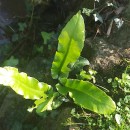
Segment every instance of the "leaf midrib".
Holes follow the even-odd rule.
[[[44,91],[38,90],[35,89],[31,87],[27,87],[28,85],[24,84],[26,83],[24,82],[20,80],[20,82],[17,78],[13,78],[16,80],[16,82],[14,82],[14,87],[16,83],[17,82],[18,82],[18,84],[22,84],[22,86],[26,89],[30,89],[29,90],[31,89],[31,91],[36,92],[38,95],[39,91],[41,94],[43,91],[43,94],[45,94]],[[32,86],[30,85],[30,83],[29,86]],[[28,77],[27,76],[27,78],[28,78]],[[23,89],[22,88],[22,90],[23,90]],[[23,95],[24,95],[24,94],[23,93]],[[42,97],[42,96],[41,95],[41,97]],[[20,85],[20,86],[21,86],[21,85]]]
[[[85,92],[78,89],[79,90],[75,89],[72,89],[74,88],[66,87],[69,88],[71,90],[72,90],[83,93],[84,94],[89,96],[90,97],[91,97],[99,103],[102,104],[106,104],[102,102],[98,100],[96,99],[98,98],[95,98],[91,95],[89,93],[85,93]],[[65,86],[66,86],[66,85],[65,84]],[[107,96],[107,95],[106,94],[106,96]],[[108,98],[109,98],[109,97],[108,96]],[[107,104],[107,106],[108,106],[108,105]],[[111,109],[111,106],[110,107]]]
[[[73,32],[70,37],[68,45],[67,50],[64,56],[59,68],[58,77],[60,77],[60,74],[63,66],[66,60],[66,58],[70,50],[72,38],[76,29],[75,27],[73,30]],[[76,23],[75,26],[76,27],[79,21],[80,17],[79,15]]]

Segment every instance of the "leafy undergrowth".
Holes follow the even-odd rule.
[[[104,130],[129,130],[130,128],[130,70],[130,66],[127,66],[126,70],[122,74],[122,78],[119,78],[117,77],[110,83],[110,78],[108,81],[112,87],[111,92],[111,97],[116,100],[117,107],[115,112],[109,116],[96,115],[96,114],[88,112],[83,109],[72,108],[71,111],[71,116],[69,116],[68,120],[65,122],[64,123],[65,126],[70,126],[77,130],[93,130],[97,129]]]
[[[12,117],[8,119],[7,116],[4,117],[5,125],[7,125],[10,119],[11,120],[15,120],[15,124],[13,121],[11,128],[13,129],[34,130],[42,130],[46,129],[51,130],[93,130],[97,129],[102,130],[129,130],[130,128],[130,89],[130,78],[129,67],[127,67],[127,71],[123,72],[122,79],[120,74],[114,79],[109,79],[109,86],[112,86],[110,90],[109,95],[116,103],[117,107],[115,112],[109,116],[97,115],[97,114],[84,109],[77,106],[71,103],[68,103],[68,100],[65,99],[65,103],[61,105],[58,109],[51,112],[47,112],[41,113],[38,117],[35,112],[26,114],[26,117],[22,116],[23,119],[16,121],[21,114],[16,114],[15,119],[11,119]],[[11,38],[12,43],[11,52],[4,52],[7,56],[1,66],[16,66],[22,70],[29,73],[30,76],[33,76],[41,81],[43,78],[48,82],[46,83],[52,82],[50,78],[50,72],[48,68],[52,67],[51,66],[52,58],[56,50],[57,42],[57,38],[59,34],[60,27],[55,31],[49,33],[45,32],[39,27],[37,27],[38,23],[37,18],[33,17],[34,23],[30,24],[30,19],[26,18],[25,20],[20,20],[17,24],[15,29],[16,29]],[[94,83],[95,83],[94,71],[89,68],[89,70],[87,74],[83,72],[78,76],[81,78],[88,79]],[[97,20],[103,27],[102,19],[99,14],[96,13],[94,16]],[[23,107],[21,104],[14,104],[15,108]],[[24,107],[29,105],[20,99],[21,102],[26,104]],[[14,110],[9,108],[9,112]],[[88,32],[89,36],[92,32]],[[0,96],[4,99],[3,95]],[[17,101],[18,103],[19,99],[16,99]],[[18,110],[17,113],[21,113]],[[89,11],[94,11],[92,10],[86,10]],[[6,93],[8,96],[7,90]],[[96,31],[99,29],[98,27]],[[16,106],[19,105],[19,107]],[[23,110],[26,111],[26,109]],[[85,12],[88,13],[90,12]]]

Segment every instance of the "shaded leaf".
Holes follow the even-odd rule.
[[[65,94],[66,96],[69,91],[69,89],[68,88],[61,85],[62,84],[57,84],[56,87],[59,93],[65,96]]]
[[[41,32],[42,37],[44,40],[44,44],[48,44],[47,43],[51,38],[53,34],[54,36],[54,32],[49,33],[42,31],[44,32]]]
[[[12,42],[15,42],[19,40],[19,34],[16,33],[12,35]]]
[[[25,23],[18,23],[19,29],[19,31],[23,31],[22,32],[27,28],[27,24]]]
[[[70,72],[70,68],[68,68],[68,66],[70,63],[74,63],[79,57],[81,52],[84,45],[85,29],[84,25],[84,21],[80,13],[76,13],[78,14],[74,15],[64,28],[61,33],[58,39],[59,40],[58,49],[58,50],[55,55],[51,70],[52,76],[55,80],[56,79],[59,77],[67,77],[69,72]]]
[[[27,24],[25,23],[18,23],[19,29],[19,31],[23,32],[27,27]]]
[[[69,68],[73,70],[74,68],[74,70],[78,70],[81,71],[82,70],[84,66],[89,65],[90,65],[89,61],[85,58],[80,56],[75,63],[70,63],[68,66]]]
[[[3,65],[6,66],[10,66],[14,67],[14,66],[18,65],[19,61],[18,59],[14,58],[14,56],[11,56],[8,60],[4,61]]]

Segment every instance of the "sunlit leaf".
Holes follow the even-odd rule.
[[[57,95],[59,93],[50,93],[52,94],[48,95],[48,97],[44,102],[44,99],[40,99],[36,101],[35,102],[36,108],[36,112],[39,113],[47,110],[51,110],[54,109],[53,106],[54,99]],[[54,105],[54,107],[55,107],[55,106]]]
[[[84,22],[83,18],[80,13],[76,13],[78,14],[74,15],[64,28],[61,33],[58,39],[59,41],[58,47],[58,51],[56,52],[52,66],[51,72],[54,79],[57,79],[59,77],[67,77],[69,72],[70,72],[70,68],[68,68],[68,64],[73,63],[78,59],[83,48],[84,44],[85,31]]]
[[[51,86],[45,83],[41,82],[40,82],[36,79],[32,77],[27,76],[27,74],[23,72],[19,73],[17,68],[9,67],[3,67],[5,68],[0,67],[0,84],[7,86],[9,86],[18,94],[23,95],[24,98],[29,99],[40,99],[41,97],[45,98],[47,97],[46,93],[51,87]]]
[[[58,91],[62,94],[67,94],[67,90],[68,92],[70,97],[73,98],[74,102],[82,107],[86,109],[88,109],[97,113],[102,114],[109,114],[113,112],[115,110],[116,106],[113,100],[104,92],[93,84],[87,81],[80,80],[74,79],[61,79],[61,83],[62,85],[59,84],[57,87]]]

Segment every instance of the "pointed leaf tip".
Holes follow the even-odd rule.
[[[69,72],[70,72],[70,68],[68,68],[68,66],[70,63],[74,63],[79,57],[84,45],[85,33],[85,27],[83,18],[81,14],[79,13],[77,13],[77,14],[73,16],[64,28],[61,33],[58,39],[59,40],[58,49],[58,50],[55,55],[51,70],[52,75],[53,79],[57,79],[59,77],[67,77]]]

